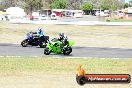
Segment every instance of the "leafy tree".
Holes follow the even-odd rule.
[[[0,0],[1,4],[0,5],[0,9],[7,9],[8,7],[15,6],[15,1],[13,0]]]
[[[86,1],[84,0],[68,0],[69,6],[68,4],[68,9],[80,9],[82,7],[83,3],[83,1]]]
[[[124,9],[130,7],[132,7],[132,5],[127,3],[124,4]]]
[[[50,6],[51,8],[58,9],[63,9],[67,8],[68,4],[66,1],[67,0],[52,0]]]
[[[119,8],[115,5],[112,5],[111,8],[113,11],[117,10]]]
[[[36,11],[34,10],[40,10],[43,5],[42,4],[42,0],[24,0],[25,2],[25,8],[28,9]]]
[[[123,8],[123,3],[119,0],[84,0],[83,3],[91,3],[93,5],[93,9],[100,9],[100,8],[104,10],[114,10]]]
[[[111,10],[113,10],[122,9],[123,7],[123,3],[121,1],[117,0],[110,0],[113,1],[109,4],[111,4]]]
[[[41,8],[44,9],[49,9],[50,7],[50,1],[52,0],[42,0],[43,7]]]
[[[24,8],[27,11],[32,11],[41,10],[42,8],[45,9],[50,8],[63,9],[67,8],[68,9],[80,9],[80,8],[84,10],[85,9],[100,9],[100,8],[104,10],[108,9],[110,10],[114,10],[124,8],[129,6],[127,5],[129,4],[125,4],[125,5],[119,0],[0,0],[0,2],[5,2],[5,3],[0,5],[0,9],[5,9],[9,7],[16,6]],[[130,4],[129,5],[131,5],[132,1],[132,0],[130,0]]]
[[[109,10],[110,8],[110,6],[108,5],[103,4],[105,5],[101,5],[101,9],[104,10]]]
[[[127,4],[126,2],[124,5],[124,8],[128,8],[129,6],[128,2]]]
[[[93,9],[93,5],[89,3],[85,3],[81,8],[83,10],[92,10]]]

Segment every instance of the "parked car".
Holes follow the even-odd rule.
[[[98,16],[100,15],[100,11],[96,11],[95,15]]]
[[[39,20],[47,20],[49,18],[47,16],[43,15],[42,14],[39,18]]]
[[[39,18],[39,12],[33,12],[32,15],[34,20],[38,20]]]
[[[109,16],[109,10],[104,10],[104,16],[107,17]]]
[[[117,13],[119,18],[123,18],[124,16],[124,15],[123,11],[119,10],[118,13]]]
[[[79,13],[75,13],[74,16],[76,18],[81,18],[83,16],[81,12]]]
[[[51,20],[57,20],[57,17],[55,13],[52,13],[51,16]]]
[[[98,11],[94,14],[97,16],[101,16],[105,17],[109,16],[109,15],[108,11]]]

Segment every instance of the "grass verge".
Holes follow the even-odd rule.
[[[119,48],[132,48],[131,44],[132,40],[132,26],[88,26],[70,25],[50,25],[42,24],[44,25],[26,24],[13,24],[5,22],[0,22],[0,43],[15,43],[20,44],[22,40],[26,37],[26,33],[30,32],[31,31],[37,31],[35,30],[39,27],[43,27],[46,35],[50,36],[50,40],[51,39],[55,37],[58,37],[58,34],[62,32],[66,34],[68,37],[68,39],[75,41],[75,46],[90,47],[102,47]]]
[[[85,58],[87,59],[81,58],[55,58],[47,57],[49,58],[43,57],[21,57],[17,58],[13,57],[1,57],[0,60],[0,82],[1,88],[59,88],[57,87],[62,88],[96,88],[132,88],[131,82],[130,84],[87,84],[83,86],[79,86],[76,82],[76,79],[75,79],[78,65],[83,65],[83,67],[86,71],[87,73],[92,74],[92,73],[96,74],[100,73],[105,74],[111,74],[109,73],[116,74],[122,74],[120,73],[127,74],[132,74],[132,59],[124,59],[100,58]]]
[[[109,21],[113,22],[132,22],[132,20],[122,19],[113,19]]]
[[[47,57],[49,58],[43,57],[26,57],[14,58],[5,57],[1,57],[0,60],[0,73],[5,75],[6,74],[15,74],[23,72],[39,72],[52,74],[53,73],[60,73],[58,74],[65,73],[63,74],[72,73],[76,73],[77,69],[77,67],[82,64],[87,73],[100,73],[105,74],[109,73],[118,74],[123,73],[132,74],[132,59],[112,59],[108,58],[104,59],[98,58],[89,58],[85,59],[81,58],[55,58]]]

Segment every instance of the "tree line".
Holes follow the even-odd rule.
[[[9,7],[17,6],[25,9],[25,11],[36,11],[44,9],[75,9],[90,10],[95,9],[110,10],[115,10],[127,7],[130,5],[128,4],[124,4],[126,3],[121,2],[121,0],[0,0],[0,10],[3,10]]]

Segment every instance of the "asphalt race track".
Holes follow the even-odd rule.
[[[63,57],[61,58],[66,57],[97,57],[101,58],[99,57],[104,58],[132,58],[132,49],[128,49],[112,48],[107,48],[91,47],[73,47],[73,53],[72,51],[71,55],[67,56],[61,55],[56,55],[52,54],[48,56],[59,57]],[[47,56],[43,54],[43,50],[44,50],[43,48],[39,48],[34,46],[33,48],[32,46],[26,47],[21,47],[21,45],[16,44],[12,44],[2,43],[0,45],[0,56]]]

